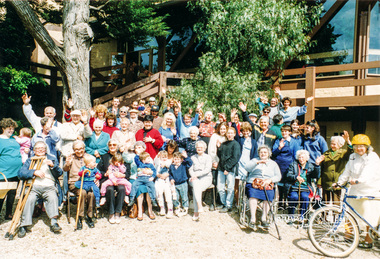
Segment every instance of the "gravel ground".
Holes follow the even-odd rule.
[[[82,230],[74,232],[74,217],[69,225],[65,214],[60,217],[59,223],[63,229],[61,234],[56,235],[49,231],[49,221],[45,215],[35,219],[32,233],[28,233],[23,239],[16,238],[11,242],[3,237],[10,225],[10,221],[0,221],[0,249],[2,258],[51,258],[109,258],[117,256],[124,258],[128,257],[135,258],[147,257],[154,258],[237,258],[245,257],[252,258],[326,258],[316,250],[308,239],[306,230],[288,226],[283,222],[279,222],[279,229],[283,239],[279,241],[274,226],[268,233],[254,232],[239,225],[237,213],[223,214],[216,211],[212,212],[207,211],[202,214],[199,222],[193,222],[190,215],[179,218],[168,219],[157,216],[155,220],[151,220],[144,214],[144,220],[140,222],[136,220],[123,217],[121,223],[117,225],[110,225],[105,217],[98,220],[94,229],[89,229],[85,223]],[[379,250],[366,250],[356,249],[349,258],[380,258]]]

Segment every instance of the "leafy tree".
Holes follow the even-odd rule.
[[[203,18],[195,25],[194,30],[198,35],[200,40],[204,40],[207,51],[200,59],[200,64],[193,80],[182,80],[182,87],[175,88],[173,95],[180,99],[184,106],[193,106],[195,100],[204,102],[206,108],[215,111],[228,113],[233,107],[237,107],[238,101],[245,101],[252,110],[254,103],[254,95],[258,87],[262,82],[264,71],[272,69],[281,70],[286,61],[296,57],[307,50],[310,40],[307,34],[318,21],[321,8],[315,5],[311,6],[296,1],[268,0],[238,0],[230,1],[200,0],[190,6],[195,10],[203,12]]]

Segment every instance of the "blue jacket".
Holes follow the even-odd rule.
[[[108,142],[110,139],[110,135],[102,131],[98,139],[96,141],[96,136],[94,131],[91,136],[91,137],[85,139],[85,149],[86,153],[93,155],[97,149],[100,155],[103,155],[107,153],[109,149],[108,146]],[[96,158],[96,163],[99,163],[100,158]]]
[[[302,140],[302,145],[303,149],[308,151],[310,154],[310,158],[309,162],[315,164],[315,162],[316,158],[320,156],[329,149],[326,141],[325,140],[320,134],[321,133],[317,133],[314,137],[315,138],[307,138],[304,136]]]
[[[300,107],[298,106],[289,107],[286,111],[285,111],[283,107],[279,109],[278,113],[282,115],[283,117],[283,121],[285,124],[289,124],[291,121],[295,119],[299,116],[304,115],[307,111],[307,106],[304,105]]]
[[[258,158],[257,143],[255,139],[254,138],[254,134],[251,134],[250,140],[251,138],[251,143],[252,147],[250,151],[250,160],[252,160],[254,158]],[[237,129],[236,125],[237,124],[233,122],[232,125],[232,127],[234,127],[236,131],[236,134],[234,139],[240,144],[241,148],[241,153],[243,152],[243,148],[245,140],[245,138],[240,136]]]
[[[55,157],[48,154],[46,156],[48,160],[51,160],[54,164],[54,166],[50,168],[52,174],[55,179],[55,185],[58,190],[58,202],[59,200],[58,207],[63,201],[63,192],[60,185],[59,179],[58,179],[63,173],[62,169],[59,167],[59,163]],[[37,169],[29,169],[31,162],[31,158],[28,158],[24,164],[21,168],[18,173],[18,178],[21,180],[28,180],[33,178],[34,177],[34,173]]]
[[[138,169],[148,168],[152,170],[153,172],[152,176],[150,177],[156,178],[156,176],[157,172],[156,169],[152,163],[143,163],[140,159],[138,155],[137,154],[134,158],[134,161],[137,166]],[[138,175],[137,177],[139,177]]]
[[[180,139],[188,138],[190,137],[189,128],[192,126],[197,126],[199,117],[199,115],[197,112],[190,125],[186,125],[183,120],[182,113],[180,112],[179,111],[176,123],[177,127],[178,134]]]
[[[190,157],[185,158],[181,164],[177,169],[174,164],[170,165],[169,170],[169,179],[172,180],[174,179],[176,185],[182,184],[188,180],[187,171],[192,165],[193,163]]]
[[[281,140],[282,139],[277,139],[273,147],[272,155],[272,159],[278,164],[281,171],[283,178],[281,179],[284,179],[286,175],[288,167],[296,158],[296,152],[302,148],[299,145],[298,141],[291,137],[290,142],[286,141],[285,140],[285,145],[280,151],[279,146],[279,144]]]
[[[58,157],[56,148],[56,144],[59,142],[60,138],[60,137],[54,129],[51,129],[48,135],[44,138],[42,135],[42,130],[35,134],[32,139],[31,142],[31,147],[34,147],[34,144],[39,141],[43,141],[47,146],[47,154],[48,154],[55,157],[56,160],[58,160]],[[30,157],[34,156],[34,151],[32,150]]]

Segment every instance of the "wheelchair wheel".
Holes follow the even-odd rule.
[[[345,257],[351,254],[356,248],[359,242],[359,230],[356,221],[350,213],[346,211],[343,214],[340,209],[336,207],[324,207],[315,211],[309,221],[308,236],[315,248],[326,256],[335,257]]]

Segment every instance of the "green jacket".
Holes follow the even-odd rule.
[[[331,188],[332,184],[337,182],[339,177],[343,172],[351,154],[353,153],[353,149],[349,146],[348,150],[342,148],[336,151],[334,156],[331,149],[327,150],[323,155],[325,156],[325,160],[321,164],[321,176],[318,181],[318,185],[321,185],[324,190]]]

